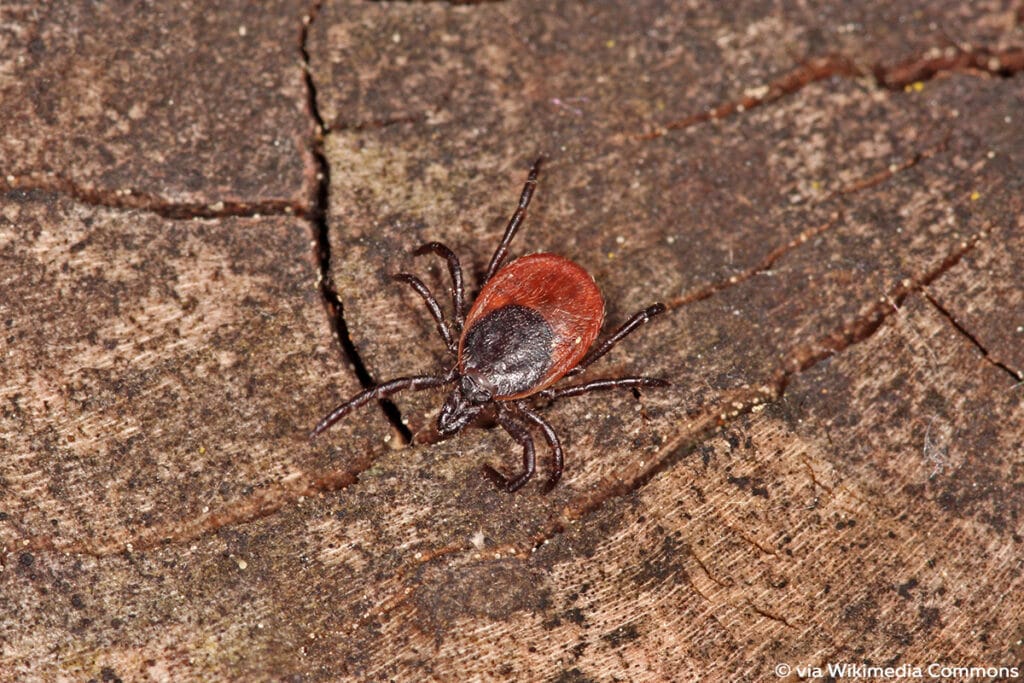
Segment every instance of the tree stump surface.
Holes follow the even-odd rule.
[[[9,3],[0,10],[0,333],[0,678],[8,680],[797,680],[829,665],[1004,667],[1024,666],[1024,51],[1024,7],[1006,2],[825,3],[795,7],[701,3],[326,2],[312,4],[185,3],[127,11],[96,3]],[[512,495],[496,490],[480,468],[518,469],[520,451],[501,429],[470,428],[449,441],[429,443],[441,392],[396,395],[391,409],[369,404],[311,443],[307,432],[327,410],[373,381],[434,371],[452,363],[417,295],[390,279],[395,272],[417,272],[448,306],[446,270],[436,257],[410,255],[421,242],[442,240],[460,254],[474,293],[535,157],[548,159],[514,254],[556,251],[592,272],[607,301],[607,328],[657,300],[670,309],[616,347],[585,378],[645,374],[671,379],[672,387],[565,399],[543,409],[566,445],[566,476],[550,494],[541,493],[550,455],[538,434],[539,480]],[[995,670],[946,674],[946,680],[1010,678]]]

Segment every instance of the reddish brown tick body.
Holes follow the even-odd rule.
[[[446,345],[457,361],[444,375],[426,375],[398,378],[367,389],[341,405],[323,418],[310,434],[313,438],[361,405],[406,389],[417,390],[454,384],[438,416],[437,431],[442,438],[453,435],[471,423],[485,406],[495,406],[496,421],[523,447],[524,471],[509,479],[487,465],[484,471],[510,493],[522,487],[536,471],[535,450],[527,423],[540,429],[552,450],[554,462],[548,488],[556,485],[563,471],[563,453],[558,437],[549,423],[533,411],[525,399],[538,395],[552,400],[603,389],[668,386],[665,380],[643,376],[597,380],[558,389],[551,387],[561,379],[581,372],[632,331],[666,308],[658,303],[634,315],[603,343],[591,349],[604,320],[604,302],[595,281],[581,266],[555,254],[531,254],[502,266],[510,242],[519,229],[536,186],[541,162],[539,158],[531,169],[518,206],[489,265],[482,288],[468,315],[464,315],[464,291],[459,258],[445,245],[433,241],[420,247],[415,254],[434,253],[446,258],[453,284],[452,291],[456,333],[462,331],[457,343],[436,300],[424,283],[408,273],[394,276],[409,285],[423,298]]]

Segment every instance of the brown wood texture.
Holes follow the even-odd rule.
[[[323,2],[184,4],[132,7],[99,3],[4,3],[0,15],[0,680],[524,680],[567,681],[798,680],[827,665],[1024,667],[1024,7],[1014,2],[799,3]],[[547,496],[540,477],[514,496],[495,489],[480,468],[518,465],[519,450],[501,429],[470,428],[449,441],[426,444],[442,393],[398,394],[390,407],[368,405],[310,444],[306,433],[327,410],[372,382],[452,364],[420,299],[389,275],[417,272],[447,305],[445,263],[410,252],[424,241],[443,240],[461,255],[473,293],[537,154],[549,158],[513,253],[559,252],[593,274],[608,304],[606,330],[657,299],[670,307],[584,374],[584,379],[641,374],[671,378],[672,388],[576,397],[543,408],[567,448],[564,480]],[[943,680],[1013,679],[995,671],[952,671]],[[541,473],[548,465],[546,445],[536,434]]]

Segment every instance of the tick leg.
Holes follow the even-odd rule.
[[[419,247],[413,254],[418,256],[428,253],[432,253],[442,256],[447,262],[448,267],[452,282],[452,287],[454,318],[459,329],[463,326],[465,318],[464,303],[464,291],[463,276],[459,259],[455,253],[445,245],[439,242],[429,242]]]
[[[552,472],[548,482],[545,487],[545,492],[548,492],[554,488],[562,476],[564,465],[563,451],[558,437],[552,426],[543,418],[525,407],[520,406],[520,414],[540,428],[552,451],[553,455],[553,463]]]
[[[514,492],[521,488],[533,475],[536,469],[535,450],[533,441],[527,428],[508,412],[499,408],[497,415],[497,421],[513,439],[523,447],[523,458],[524,472],[512,478],[508,478],[489,465],[484,465],[484,473],[500,487],[509,492]]]
[[[427,307],[434,319],[439,333],[443,339],[449,351],[454,354],[456,350],[451,333],[445,320],[442,312],[435,298],[425,284],[417,277],[407,273],[399,273],[393,276],[394,280],[407,283],[422,297],[425,302]]]
[[[548,389],[537,393],[540,397],[551,399],[576,396],[594,391],[618,388],[661,387],[671,386],[667,380],[649,377],[629,377],[627,378],[594,380],[583,384],[556,389]]]
[[[524,218],[536,186],[541,165],[544,157],[540,157],[534,163],[530,171],[522,192],[518,207],[512,216],[506,228],[504,235],[491,260],[481,286],[487,283],[500,267],[507,253],[508,247],[518,230]]]
[[[662,303],[657,303],[635,314],[605,341],[586,355],[575,368],[568,372],[566,376],[571,376],[581,372],[612,349],[617,343],[653,317],[665,311],[666,307]]]
[[[381,399],[403,390],[410,389],[416,391],[443,385],[452,381],[452,375],[447,376],[419,376],[398,378],[365,390],[347,401],[339,405],[321,420],[310,433],[311,440],[354,410],[375,399]]]

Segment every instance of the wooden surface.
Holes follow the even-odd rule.
[[[807,678],[826,664],[1024,666],[1024,80],[1024,8],[1009,2],[833,3],[788,6],[636,3],[279,2],[253,13],[244,3],[121,10],[90,2],[44,10],[29,2],[0,7],[0,644],[0,678],[8,680],[769,680]],[[460,254],[474,292],[535,157],[549,158],[514,254],[554,250],[589,269],[607,298],[609,325],[658,300],[671,309],[620,345],[586,377],[646,374],[672,379],[672,388],[572,398],[543,409],[567,446],[564,483],[544,496],[540,480],[509,496],[481,475],[485,462],[512,471],[520,455],[502,430],[473,428],[444,443],[426,443],[442,397],[437,391],[398,396],[388,411],[369,405],[311,444],[305,436],[323,413],[370,381],[435,370],[450,362],[419,299],[389,275],[411,270],[443,295],[444,264],[410,254],[422,241],[443,240]],[[550,464],[538,434],[541,472]]]

